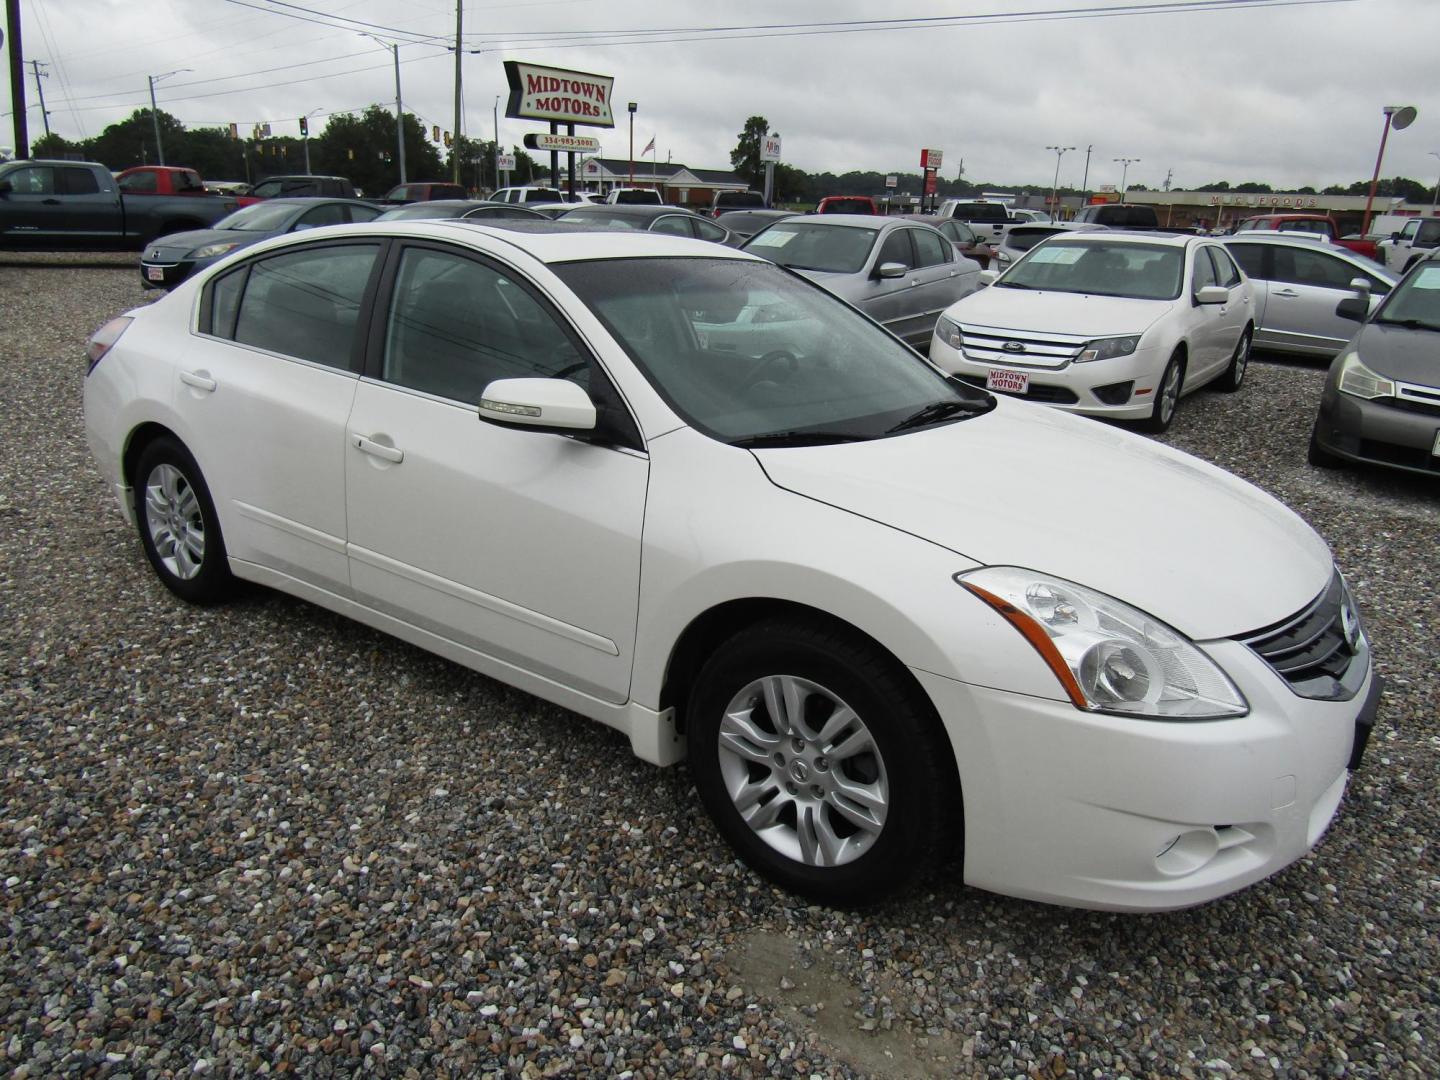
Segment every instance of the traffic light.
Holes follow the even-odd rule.
[[[432,142],[439,142],[441,138],[440,131],[438,125],[432,125]]]
[[[302,137],[308,137],[308,118],[302,116],[299,120],[299,130]]]
[[[452,145],[452,137],[450,132],[447,131],[443,133],[443,139],[445,147],[450,148]]]

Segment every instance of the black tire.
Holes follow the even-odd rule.
[[[1252,329],[1247,325],[1238,343],[1228,368],[1217,382],[1218,388],[1227,393],[1236,392],[1243,383],[1248,366],[1253,338]]]
[[[1150,417],[1141,423],[1145,431],[1158,434],[1165,432],[1170,427],[1178,408],[1179,397],[1183,388],[1184,356],[1183,352],[1177,349],[1170,359],[1155,392],[1155,399]],[[1173,396],[1169,393],[1174,381]]]
[[[1327,469],[1333,469],[1341,467],[1345,464],[1344,460],[1324,448],[1318,437],[1318,421],[1312,429],[1307,454],[1307,461],[1314,466]]]
[[[222,600],[231,593],[235,581],[229,571],[224,542],[210,494],[198,466],[183,445],[168,436],[155,439],[141,452],[131,478],[137,527],[145,554],[162,583],[179,597],[191,603],[208,604]],[[178,538],[183,531],[186,543]]]
[[[714,652],[692,688],[687,713],[688,753],[700,798],[722,835],[749,866],[788,890],[827,904],[844,906],[870,903],[903,890],[919,875],[935,865],[963,830],[953,751],[929,702],[892,657],[855,635],[795,618],[776,618],[743,630]],[[774,724],[765,701],[761,680],[794,679],[822,691],[803,698],[798,712],[809,729]],[[858,829],[836,805],[862,806],[837,791],[846,782],[883,794],[885,809],[877,828]],[[773,797],[757,799],[749,813],[775,818],[764,835],[749,825],[731,796],[730,784],[773,789]],[[748,716],[753,730],[775,741],[746,743],[751,755],[732,751],[737,715]],[[795,734],[812,735],[839,711],[835,698],[859,720],[807,744]],[[817,816],[836,850],[805,860],[803,833],[815,841]],[[875,751],[825,758],[852,740]],[[742,694],[749,694],[753,714],[732,708]],[[722,719],[731,738],[721,752]],[[799,855],[781,850],[788,843]],[[794,769],[808,760],[809,770]]]

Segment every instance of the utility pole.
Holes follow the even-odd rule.
[[[157,163],[163,167],[165,162],[161,130],[158,119],[158,107],[156,103],[155,88],[156,83],[179,73],[190,71],[192,69],[176,69],[176,70],[153,76],[147,76],[152,107],[152,123],[157,146]]]
[[[498,103],[500,95],[496,95],[492,106],[493,138],[493,161],[495,182],[493,190],[497,190],[502,186],[500,182],[499,157],[501,152],[498,134]]]
[[[634,151],[633,147],[634,139],[634,117],[637,110],[637,103],[632,101],[628,103],[628,109],[630,120],[629,149],[629,186],[634,187]]]
[[[43,86],[41,82],[42,77],[48,77],[48,73],[40,71],[40,67],[48,66],[37,60],[32,60],[28,62],[31,66],[35,80],[45,134],[48,139],[51,133],[48,123],[48,116],[43,95]]]
[[[1171,188],[1173,176],[1173,168],[1167,169],[1167,174],[1162,186],[1162,187],[1165,192],[1169,192]]]
[[[1091,156],[1093,149],[1093,144],[1089,144],[1086,149],[1086,159],[1082,183],[1082,206],[1088,204],[1088,197],[1089,193],[1088,184],[1088,172]]]
[[[17,160],[29,158],[29,151],[22,52],[20,0],[6,0],[6,8],[9,50],[9,62],[15,153]]]
[[[452,181],[458,185],[461,179],[459,146],[462,129],[462,40],[463,0],[456,0],[455,63],[454,88],[454,116],[452,129],[453,135],[451,152],[452,164]]]

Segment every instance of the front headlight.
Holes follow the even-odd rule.
[[[1368,400],[1394,395],[1394,383],[1372,371],[1363,364],[1355,351],[1349,351],[1342,357],[1338,385],[1340,392]]]
[[[1245,715],[1249,707],[1240,692],[1218,666],[1183,635],[1155,619],[1111,597],[1065,580],[1016,567],[989,567],[955,576],[957,582],[990,606],[1021,633],[1051,669],[1077,709],[1164,720],[1206,720]]]
[[[994,257],[994,261],[1002,267],[1007,267],[1014,261],[1014,257],[1007,252],[1001,250],[997,250]]]
[[[935,335],[942,343],[956,350],[962,350],[963,337],[960,325],[943,314],[936,323]]]
[[[223,242],[206,245],[192,252],[191,258],[200,259],[211,258],[228,253],[241,245],[237,242]]]
[[[1075,361],[1082,362],[1107,359],[1132,354],[1137,348],[1140,341],[1140,335],[1127,336],[1096,339],[1088,342]]]

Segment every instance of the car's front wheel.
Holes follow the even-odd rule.
[[[150,443],[139,456],[132,478],[136,519],[144,551],[159,579],[175,594],[192,603],[212,603],[224,598],[233,585],[214,505],[197,464],[185,448],[173,438],[161,437]]]
[[[1344,460],[1324,448],[1319,439],[1318,435],[1319,422],[1312,428],[1307,455],[1307,459],[1310,464],[1320,468],[1333,469],[1341,467],[1345,464]]]
[[[1242,334],[1228,367],[1218,382],[1219,388],[1227,393],[1237,391],[1243,383],[1248,366],[1252,344],[1252,331],[1248,326]]]
[[[1159,384],[1156,389],[1151,415],[1144,423],[1145,429],[1154,433],[1163,433],[1170,427],[1177,409],[1183,383],[1184,363],[1183,355],[1178,349],[1168,362]]]
[[[873,645],[844,631],[778,618],[741,631],[715,652],[694,685],[687,714],[689,753],[700,797],[722,834],[749,865],[787,889],[830,904],[863,904],[900,890],[939,858],[952,825],[958,828],[959,802],[952,752],[929,703],[892,658]]]

